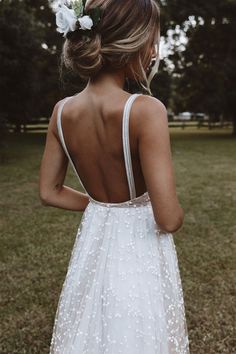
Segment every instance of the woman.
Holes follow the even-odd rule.
[[[58,305],[51,342],[50,353],[67,354],[112,354],[189,354],[189,346],[182,289],[173,235],[182,226],[184,214],[177,197],[173,170],[166,108],[160,101],[150,95],[150,81],[154,72],[149,69],[154,57],[158,63],[157,47],[160,39],[160,12],[155,0],[93,0],[64,5],[56,9],[58,30],[66,37],[62,54],[65,65],[87,80],[87,86],[81,93],[64,99],[56,104],[50,121],[40,174],[40,197],[44,205],[75,211],[84,211],[78,231]],[[69,160],[85,192],[85,194],[63,185]],[[134,79],[147,89],[148,94],[130,94],[123,89],[126,78]]]

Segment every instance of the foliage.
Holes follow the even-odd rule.
[[[37,82],[37,73],[35,70],[35,63],[39,54],[38,50],[41,40],[41,34],[34,21],[33,14],[27,10],[23,5],[16,1],[10,2],[2,2],[0,9],[0,74],[1,78],[0,87],[1,102],[0,111],[1,117],[6,116],[9,121],[14,123],[18,126],[28,120],[32,113],[32,101],[34,96],[38,89]]]
[[[200,0],[192,2],[188,2],[184,0],[166,0],[164,6],[166,18],[170,25],[169,28],[174,28],[178,25],[185,31],[188,41],[184,51],[180,51],[177,44],[173,45],[173,53],[169,58],[175,65],[175,69],[172,73],[178,75],[175,81],[176,89],[174,93],[174,107],[175,111],[184,110],[201,111],[209,114],[212,119],[218,119],[221,114],[226,119],[232,119],[234,123],[234,130],[236,135],[236,110],[235,106],[236,94],[235,86],[236,76],[236,44],[235,40],[236,26],[236,0],[231,0],[207,1]],[[190,20],[190,16],[197,22],[193,25],[185,23]],[[176,34],[176,44],[179,36]]]
[[[16,0],[4,1],[0,3],[0,74],[1,78],[0,85],[0,92],[1,98],[0,113],[1,121],[5,116],[9,122],[15,124],[16,130],[20,131],[20,125],[24,124],[34,118],[48,115],[53,100],[59,96],[57,78],[58,74],[57,69],[57,59],[55,55],[49,47],[54,42],[47,27],[46,17],[42,15],[43,23],[40,19],[41,10],[33,8],[29,2],[30,1],[20,2]],[[46,51],[42,46],[43,42],[48,48]],[[37,6],[43,6],[41,1]],[[44,35],[49,32],[48,36]],[[48,46],[45,41],[48,41]]]

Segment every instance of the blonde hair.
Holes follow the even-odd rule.
[[[87,10],[100,5],[102,12],[102,17],[96,28],[95,32],[91,38],[83,36],[82,30],[78,30],[68,33],[63,46],[62,57],[62,63],[83,79],[87,80],[94,77],[102,71],[117,70],[126,67],[129,69],[135,81],[139,83],[144,89],[151,93],[144,66],[145,61],[150,57],[150,53],[146,51],[148,46],[153,47],[156,36],[160,30],[160,11],[159,6],[155,0],[87,0],[86,5]]]

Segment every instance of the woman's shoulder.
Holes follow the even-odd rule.
[[[54,117],[54,119],[55,119],[58,113],[59,109],[60,108],[64,105],[62,104],[65,104],[68,99],[74,97],[72,96],[69,96],[65,97],[57,101],[54,105],[52,112],[52,117]]]
[[[58,132],[57,127],[59,115],[59,109],[61,109],[68,99],[72,97],[70,96],[66,97],[65,97],[57,101],[54,105],[52,109],[52,111],[51,115],[49,119],[49,129],[57,136],[58,136]]]
[[[165,112],[167,111],[166,107],[163,102],[159,99],[153,96],[142,94],[141,94],[137,104],[139,105],[139,109],[144,110],[148,113],[152,113],[152,112],[156,113],[157,111],[160,112]]]
[[[164,123],[162,124],[168,124],[168,118],[167,109],[163,102],[157,98],[153,96],[143,94],[138,97],[138,98],[134,108],[133,112],[136,117],[138,125],[139,125],[140,129],[147,129],[149,125],[150,126],[150,130],[153,125]]]

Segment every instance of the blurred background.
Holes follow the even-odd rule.
[[[236,354],[235,316],[236,250],[235,244],[236,228],[236,59],[236,0],[192,0],[161,0],[161,60],[158,74],[154,78],[151,86],[153,94],[167,106],[178,197],[185,212],[185,224],[174,236],[181,270],[190,343],[191,354]],[[0,0],[0,240],[1,244],[0,253],[0,353],[48,353],[55,312],[77,230],[82,214],[44,207],[40,203],[38,195],[39,169],[44,147],[48,123],[55,103],[62,98],[77,93],[87,85],[64,68],[59,71],[61,50],[63,42],[62,36],[56,31],[55,16],[51,9],[52,2],[44,0]],[[65,183],[82,191],[70,166]],[[131,92],[137,91],[135,84],[129,81],[126,88]]]

